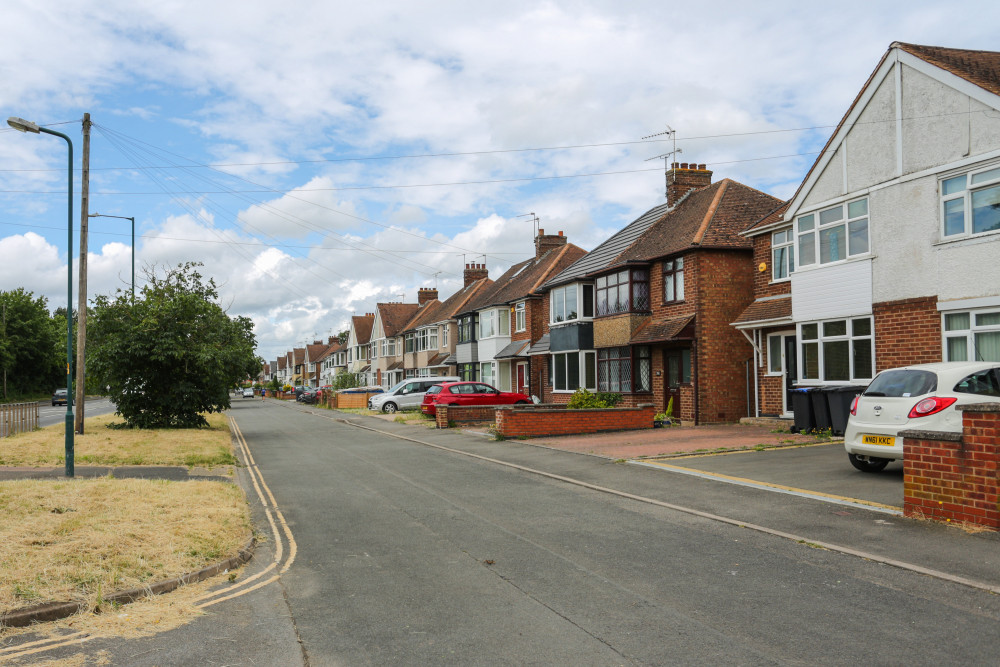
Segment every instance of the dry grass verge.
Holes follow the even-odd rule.
[[[108,429],[107,424],[123,421],[121,417],[111,414],[87,418],[85,434],[74,436],[75,465],[174,465],[211,467],[218,465],[233,465],[237,463],[232,451],[229,428],[225,415],[214,413],[206,416],[210,426],[202,429]],[[58,424],[35,431],[0,440],[0,465],[13,466],[64,466],[64,424]]]
[[[164,481],[102,478],[93,480],[28,480],[0,482],[0,557],[0,613],[46,601],[81,601],[94,608],[103,596],[119,590],[146,585],[205,567],[236,553],[251,533],[249,510],[241,488],[227,483],[204,481],[170,482]]]

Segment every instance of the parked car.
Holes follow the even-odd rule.
[[[962,414],[955,407],[966,404],[1000,401],[1000,362],[939,362],[887,370],[877,375],[863,393],[853,400],[843,442],[851,464],[863,472],[880,472],[890,461],[903,459],[903,441],[897,434],[903,430],[910,429],[962,433]]]
[[[253,398],[254,396],[254,389],[249,387],[243,389],[242,394],[243,398]]]
[[[511,392],[503,392],[487,384],[479,382],[462,381],[443,383],[432,387],[425,393],[421,408],[423,414],[435,417],[437,405],[495,405],[528,404],[532,402],[530,397],[524,394]]]
[[[456,382],[462,379],[458,377],[419,377],[402,380],[384,393],[369,398],[369,409],[391,414],[400,410],[419,409],[422,403],[426,391],[435,385],[445,382]]]
[[[296,401],[306,404],[314,404],[317,400],[319,390],[315,388],[307,388],[297,394]]]
[[[52,406],[56,406],[58,404],[67,405],[67,389],[65,388],[55,389],[51,398],[51,402]]]

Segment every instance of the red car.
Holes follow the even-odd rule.
[[[421,407],[422,414],[436,416],[436,408],[437,404],[460,405],[495,405],[528,404],[532,402],[529,396],[520,393],[508,392],[503,392],[487,384],[469,381],[470,382],[447,382],[430,387],[425,393]]]

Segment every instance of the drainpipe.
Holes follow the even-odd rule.
[[[753,362],[754,372],[753,376],[754,396],[754,412],[756,417],[760,417],[759,398],[759,379],[757,370],[762,359],[758,337],[760,333],[760,329],[753,329],[753,339],[742,329],[739,330],[753,347]]]
[[[696,426],[700,423],[699,406],[700,381],[699,373],[699,367],[697,351],[697,339],[692,341],[692,366],[693,364],[692,374],[695,380],[694,389],[694,422]]]

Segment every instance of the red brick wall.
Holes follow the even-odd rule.
[[[791,281],[771,282],[773,273],[771,246],[771,232],[753,237],[753,261],[752,268],[754,279],[754,298],[787,294],[791,293]],[[760,272],[759,268],[762,263],[765,264],[765,270]]]
[[[456,424],[481,423],[492,423],[495,418],[496,406],[461,406],[439,405],[436,408],[435,418],[437,428],[449,428],[452,421]]]
[[[496,429],[506,437],[560,435],[612,431],[645,429],[653,427],[653,418],[656,412],[653,406],[646,405],[646,407],[585,410],[569,410],[545,408],[535,408],[521,409],[507,407],[496,410]]]
[[[946,437],[953,435],[919,431],[901,432],[913,436],[904,438],[904,515],[947,522],[966,522],[1000,530],[999,490],[997,463],[1000,453],[1000,407],[995,404],[983,404],[974,406],[963,406],[963,434],[956,439]]]
[[[942,360],[941,331],[940,315],[936,308],[937,296],[928,296],[873,304],[876,372],[891,368],[920,363],[938,362]]]
[[[697,350],[696,381],[698,388],[698,423],[734,422],[747,415],[746,361],[753,358],[753,348],[742,334],[731,325],[753,299],[752,253],[744,251],[702,251],[698,257],[698,309],[696,323]]]

